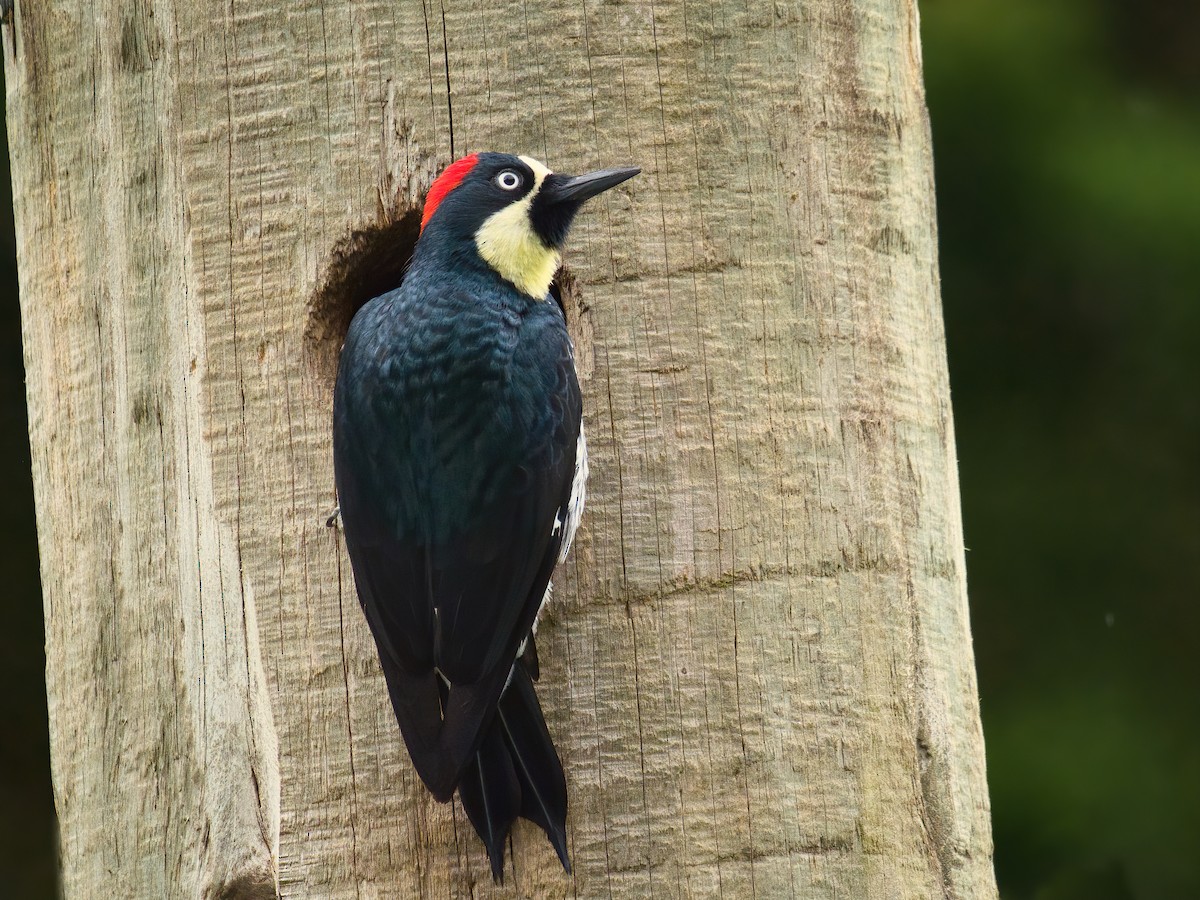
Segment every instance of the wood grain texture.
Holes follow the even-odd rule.
[[[954,444],[937,278],[932,169],[914,4],[895,0],[818,0],[802,5],[727,2],[424,3],[411,0],[99,0],[20,2],[4,36],[32,447],[45,599],[53,765],[66,897],[622,897],[985,898],[995,896],[984,763],[967,609]],[[588,513],[541,634],[542,702],[568,772],[573,876],[564,875],[540,833],[518,827],[506,887],[492,886],[483,850],[458,807],[433,804],[408,765],[338,536],[323,526],[333,498],[328,373],[315,370],[304,340],[310,298],[327,278],[335,245],[355,230],[393,220],[414,204],[453,153],[489,148],[532,154],[565,171],[640,163],[643,176],[589,205],[566,253],[579,294],[575,321],[592,463]]]

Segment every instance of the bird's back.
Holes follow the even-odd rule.
[[[371,302],[356,315],[344,346],[335,400],[335,469],[346,538],[364,607],[384,660],[406,675],[425,677],[433,668],[454,687],[477,686],[481,695],[497,696],[520,643],[527,635],[551,573],[562,535],[553,525],[569,501],[581,405],[565,325],[556,305],[490,286],[423,284],[418,281]],[[428,710],[410,718],[410,731],[441,727]],[[469,715],[462,727],[477,730],[480,723]],[[403,729],[407,702],[396,706]],[[476,735],[462,735],[462,746],[469,746]]]

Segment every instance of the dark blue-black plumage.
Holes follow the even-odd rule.
[[[533,170],[516,157],[482,153],[459,185],[447,193],[425,227],[402,286],[367,303],[354,318],[342,352],[334,401],[334,462],[342,522],[361,602],[376,642],[394,710],[417,772],[438,800],[447,801],[457,788],[468,817],[485,842],[496,878],[500,876],[505,838],[516,816],[529,818],[545,830],[566,867],[566,782],[531,683],[537,674],[531,631],[564,539],[580,443],[581,399],[565,322],[557,304],[525,294],[482,259],[473,238],[485,218],[536,188]],[[531,204],[529,219],[550,247],[560,245],[577,206],[616,178],[601,172],[603,178],[551,176],[554,190]],[[496,172],[518,171],[524,179],[519,191],[497,189]]]
[[[528,635],[557,557],[563,532],[553,522],[569,502],[582,409],[563,314],[553,302],[534,301],[481,272],[440,273],[434,282],[415,269],[400,289],[367,304],[354,319],[344,348],[335,398],[335,467],[341,512],[360,597],[379,649],[396,713],[417,770],[438,799],[448,799],[479,744],[482,729],[493,712],[522,640]],[[450,684],[443,720],[435,667]]]

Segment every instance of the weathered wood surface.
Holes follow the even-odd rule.
[[[908,2],[420,3],[409,0],[20,0],[4,38],[32,446],[45,596],[53,764],[66,898],[468,896],[918,898],[995,896],[987,797],[967,610],[953,435],[938,290],[930,139],[923,99],[916,7]],[[454,152],[493,148],[533,154],[566,171],[637,162],[645,174],[589,206],[567,252],[583,303],[575,321],[593,463],[589,512],[541,639],[543,703],[569,775],[574,875],[565,876],[535,829],[519,828],[506,888],[492,887],[482,849],[459,810],[431,803],[406,760],[340,544],[323,520],[333,505],[327,363],[334,349],[305,347],[309,306],[340,239],[403,213]]]

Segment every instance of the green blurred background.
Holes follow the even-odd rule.
[[[1099,900],[1123,898],[1200,898],[1200,369],[1200,3],[1120,0],[927,0],[921,4],[927,88],[934,134],[943,292],[963,494],[969,586],[994,820],[997,872],[1004,898]]]
[[[1200,3],[1151,0],[922,0],[921,9],[927,88],[934,133],[943,288],[967,534],[970,593],[994,818],[997,875],[1004,900],[1110,900],[1200,897],[1200,337]],[[7,619],[0,633],[0,868],[13,898],[54,897],[53,826],[43,677],[42,626],[26,430],[12,223],[6,215],[0,226],[0,459],[14,477],[0,494]],[[0,208],[12,208],[4,171]]]

